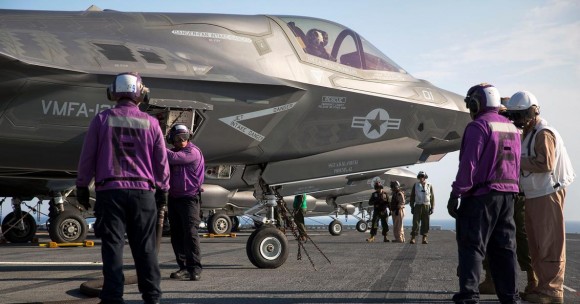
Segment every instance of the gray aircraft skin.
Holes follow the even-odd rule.
[[[165,131],[175,122],[186,123],[193,129],[193,140],[203,151],[207,165],[203,202],[224,204],[237,189],[254,189],[258,207],[271,208],[275,203],[275,194],[296,185],[294,193],[309,193],[308,188],[335,189],[349,182],[380,175],[390,168],[441,159],[445,154],[459,149],[463,130],[470,119],[461,96],[413,77],[354,31],[334,22],[307,17],[285,16],[166,13],[130,13],[104,10],[73,12],[0,10],[0,197],[13,197],[13,208],[18,209],[16,202],[35,197],[50,199],[54,208],[73,191],[80,151],[88,125],[95,114],[114,105],[106,99],[105,90],[118,73],[132,71],[140,73],[146,86],[150,88],[152,100],[141,109],[157,117]],[[284,263],[287,240],[266,224],[264,230],[248,241],[248,257],[258,267],[277,267]],[[282,254],[271,257],[260,257],[258,245],[265,236],[280,240]]]

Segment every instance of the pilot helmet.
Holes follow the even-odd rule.
[[[470,88],[468,91],[464,100],[472,118],[475,118],[475,116],[485,109],[493,109],[498,110],[501,104],[501,98],[498,89],[493,86],[493,85],[485,83],[481,83]]]
[[[539,104],[536,97],[531,93],[527,91],[521,91],[516,93],[507,101],[506,106],[509,117],[514,123],[518,128],[522,128],[535,118],[539,113]]]
[[[417,179],[423,178],[427,179],[428,177],[428,176],[424,171],[420,171],[417,176]]]
[[[149,89],[143,85],[142,80],[139,74],[135,72],[128,72],[126,73],[122,73],[117,75],[113,83],[107,87],[107,98],[111,101],[117,101],[124,98],[129,99],[137,103],[143,102],[148,103],[149,101]]]
[[[173,144],[175,140],[185,141],[189,141],[191,138],[191,134],[186,126],[182,124],[177,124],[173,126],[172,126],[169,132],[167,137],[167,141],[172,144]]]
[[[308,43],[314,46],[321,46],[323,47],[327,45],[328,41],[328,34],[324,31],[317,29],[311,29],[307,32],[306,36],[307,36]]]
[[[399,181],[398,181],[394,180],[396,181],[391,181],[390,184],[390,188],[393,190],[398,190],[400,188],[400,184]]]

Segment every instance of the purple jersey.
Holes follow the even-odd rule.
[[[171,150],[167,149],[167,153],[170,170],[170,185],[169,196],[173,198],[186,197],[192,197],[198,194],[204,181],[204,177],[205,167],[203,154],[199,148],[190,142],[182,149],[180,150],[175,149]]]
[[[501,192],[518,192],[518,181],[520,169],[520,153],[521,149],[520,134],[511,122],[493,110],[486,110],[476,117],[476,119],[468,124],[464,132],[459,158],[459,169],[455,180],[452,185],[452,196],[463,197],[483,195],[493,190]]]
[[[100,113],[92,120],[86,135],[78,166],[77,186],[86,188],[94,177],[96,191],[112,189],[138,189],[151,190],[157,187],[166,192],[169,188],[169,170],[163,136],[157,120],[139,109],[137,105],[129,101],[119,101],[115,108],[105,110]]]

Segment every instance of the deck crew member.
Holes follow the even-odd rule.
[[[170,278],[179,279],[188,279],[194,281],[200,280],[202,269],[200,247],[200,238],[198,232],[198,227],[201,221],[200,215],[201,201],[201,187],[204,181],[205,164],[203,155],[200,149],[191,142],[192,135],[187,127],[182,124],[176,124],[170,129],[167,139],[173,145],[173,149],[167,149],[168,160],[170,168],[170,184],[168,208],[168,214],[171,227],[171,242],[179,269],[170,274]]]
[[[77,189],[77,199],[82,205],[89,200],[88,187],[94,177],[96,194],[95,214],[96,218],[95,235],[101,237],[104,283],[100,295],[101,303],[123,303],[124,284],[123,263],[123,253],[126,232],[133,256],[138,278],[138,287],[145,303],[158,303],[162,294],[160,286],[160,271],[156,253],[156,245],[157,203],[163,205],[167,203],[167,192],[169,188],[169,171],[162,133],[157,120],[139,109],[138,104],[148,101],[148,89],[143,85],[141,77],[136,73],[123,73],[116,76],[114,83],[107,88],[107,95],[110,100],[118,102],[114,108],[102,111],[93,118],[87,131],[78,166]]]
[[[393,222],[393,228],[394,238],[393,242],[404,243],[405,239],[403,227],[403,221],[405,213],[405,195],[401,188],[400,182],[396,181],[391,181],[390,186],[392,192],[392,196],[390,204],[390,208],[392,216]]]
[[[563,212],[566,187],[574,181],[575,174],[562,138],[558,132],[539,116],[540,112],[539,104],[536,97],[532,93],[525,91],[521,91],[514,94],[506,104],[507,110],[515,125],[523,129],[523,138],[521,156],[521,166],[520,185],[525,197],[525,222],[533,270],[538,278],[538,286],[525,296],[525,300],[532,303],[563,303],[563,285],[565,272],[566,256],[565,244],[566,238]]]
[[[411,212],[413,215],[413,225],[412,227],[410,244],[415,244],[416,240],[415,239],[418,233],[420,223],[420,230],[419,232],[422,236],[422,244],[428,244],[427,238],[430,225],[430,216],[433,212],[435,204],[434,193],[432,184],[426,181],[428,177],[424,171],[420,171],[417,176],[418,182],[414,184],[411,192],[410,201]]]
[[[520,150],[520,134],[513,124],[506,118],[498,113],[500,105],[500,95],[498,89],[489,84],[479,84],[470,88],[465,98],[466,105],[473,120],[465,127],[459,157],[459,166],[447,206],[449,214],[456,219],[456,224],[459,267],[459,292],[453,296],[454,303],[479,303],[479,284],[482,267],[482,262],[487,252],[492,277],[495,283],[497,295],[501,303],[520,303],[517,285],[516,253],[515,249],[514,198],[519,191],[518,183],[520,164],[519,158]],[[460,197],[462,205],[458,208]]]
[[[371,224],[370,236],[367,240],[367,242],[374,242],[378,229],[379,219],[381,224],[382,229],[382,233],[384,242],[389,242],[387,235],[389,230],[387,219],[388,219],[388,214],[389,200],[388,196],[386,192],[384,192],[382,184],[380,182],[376,182],[374,185],[375,192],[372,193],[369,201],[369,205],[373,206],[373,214]]]

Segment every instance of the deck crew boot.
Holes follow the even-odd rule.
[[[493,280],[489,271],[486,271],[485,276],[485,278],[483,282],[479,284],[479,293],[482,294],[496,294],[495,288]]]
[[[375,238],[376,237],[372,236],[368,238],[365,240],[368,242],[374,242]]]
[[[411,236],[410,244],[415,244],[416,243],[415,236]]]
[[[422,240],[422,244],[428,244],[427,237],[427,235],[423,235]]]
[[[390,242],[387,236],[384,236],[384,242]]]

